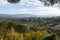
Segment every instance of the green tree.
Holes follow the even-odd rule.
[[[6,0],[10,3],[16,3],[20,2],[20,0]]]
[[[18,25],[20,24],[17,25],[14,27],[15,31],[22,33],[24,33],[28,31],[27,29],[28,28],[23,25]]]

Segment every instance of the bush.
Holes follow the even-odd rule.
[[[24,33],[28,31],[27,29],[28,28],[22,25],[17,25],[14,27],[15,31],[22,33]]]

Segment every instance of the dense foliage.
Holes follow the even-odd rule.
[[[20,0],[6,0],[10,3],[16,3],[20,2]]]
[[[44,18],[34,18],[30,17],[32,18],[24,18],[12,19],[8,20],[8,18],[5,20],[1,19],[0,22],[0,40],[60,40],[60,24],[59,20],[60,22],[60,17]]]

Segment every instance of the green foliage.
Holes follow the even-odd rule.
[[[1,22],[0,25],[0,40],[56,40],[56,36],[55,35],[57,34],[53,34],[52,30],[51,32],[51,27],[46,25],[41,26],[33,24],[34,25],[26,24],[21,24],[23,23],[19,24],[21,23],[17,23],[10,21],[12,22]],[[44,24],[48,22],[44,20],[43,19],[41,23],[45,23]],[[8,30],[7,31],[7,29],[8,29]],[[5,32],[5,30],[6,30],[6,31]]]
[[[16,3],[20,2],[20,0],[6,0],[10,3]]]
[[[43,40],[56,40],[56,36],[57,35],[53,34],[52,35],[44,38]]]
[[[49,5],[47,6],[52,5],[53,5],[59,2],[60,4],[60,0],[47,0],[43,1],[45,0],[39,0],[45,3],[45,5]]]
[[[14,27],[15,31],[22,33],[27,32],[27,27],[26,27],[22,25],[17,25]]]

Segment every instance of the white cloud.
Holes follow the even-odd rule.
[[[8,4],[10,4],[6,1],[8,0],[0,0],[0,6],[2,6]]]
[[[59,12],[60,14],[60,10],[56,9],[55,11],[55,9],[51,10],[52,9],[47,10],[35,9],[15,9],[17,10],[13,10],[2,12],[1,13],[5,14],[3,13],[12,14],[28,14],[39,15],[51,15],[55,16],[56,15],[60,15]],[[40,12],[40,10],[41,10],[41,11]]]
[[[9,11],[6,11],[2,12],[4,11],[0,12],[1,13],[7,14],[5,13],[10,14],[29,14],[42,15],[60,15],[60,9],[57,8],[55,4],[52,8],[51,6],[49,7],[43,6],[41,2],[37,0],[21,0],[21,2],[17,4],[21,5],[25,5],[29,7],[29,8],[26,8],[22,9],[24,8],[20,9],[13,9]],[[5,0],[0,0],[0,6],[3,5],[5,5],[9,3]],[[31,5],[32,7],[31,9],[30,7]],[[35,8],[34,9],[34,7],[35,7]]]
[[[21,0],[19,4],[21,5],[30,6],[35,6],[35,7],[39,6],[43,6],[41,2],[38,0]]]

